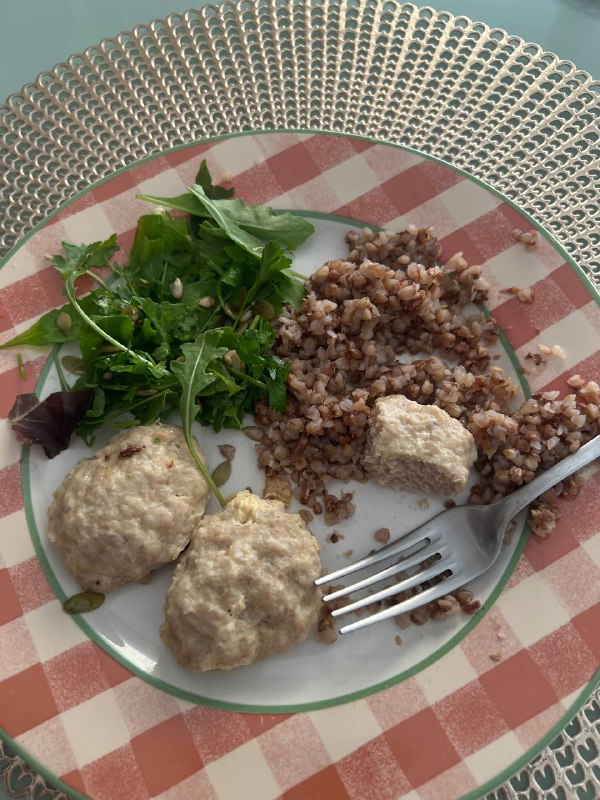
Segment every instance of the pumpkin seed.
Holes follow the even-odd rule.
[[[216,485],[219,487],[225,484],[229,478],[231,474],[232,468],[230,460],[226,460],[216,467],[212,474],[212,478]]]
[[[83,591],[67,599],[63,604],[63,610],[69,614],[76,614],[85,613],[96,609],[102,605],[105,599],[105,595],[101,593],[93,591]]]
[[[61,358],[61,362],[64,368],[73,374],[77,374],[81,375],[85,372],[83,359],[75,356],[70,355],[66,355]]]
[[[274,308],[271,303],[265,300],[257,300],[253,305],[252,309],[254,313],[269,320],[273,319],[276,316]]]
[[[243,429],[243,431],[247,437],[256,442],[261,441],[264,437],[264,430],[257,426],[248,426]]]
[[[23,360],[22,355],[19,351],[17,354],[17,362],[19,378],[23,380],[27,380],[27,375]]]
[[[234,446],[229,444],[219,445],[219,451],[224,458],[230,461],[234,458],[236,450]]]

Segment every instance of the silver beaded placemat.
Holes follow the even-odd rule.
[[[4,163],[0,176],[0,257],[60,204],[98,179],[146,155],[204,138],[245,130],[284,129],[326,130],[365,135],[413,147],[446,160],[489,183],[538,219],[600,287],[600,195],[598,190],[600,162],[600,85],[574,65],[501,30],[425,7],[380,0],[244,0],[207,6],[138,27],[91,48],[38,77],[0,107],[0,152]],[[488,796],[488,800],[577,797],[586,800],[600,797],[600,694],[598,690],[565,730],[528,766]],[[10,796],[32,800],[65,800],[65,794],[46,785],[7,745],[0,742],[0,783]]]

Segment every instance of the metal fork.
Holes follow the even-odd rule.
[[[440,514],[418,528],[363,559],[320,578],[315,583],[321,585],[329,583],[393,557],[401,557],[396,563],[350,586],[334,591],[322,598],[327,603],[368,588],[399,573],[418,568],[416,572],[390,586],[332,611],[333,618],[349,613],[435,579],[441,579],[436,584],[407,599],[341,628],[340,633],[345,634],[397,615],[413,611],[419,607],[439,599],[460,588],[489,569],[499,555],[507,525],[512,518],[532,501],[562,480],[600,456],[600,435],[503,499],[489,505],[472,505],[458,506]]]

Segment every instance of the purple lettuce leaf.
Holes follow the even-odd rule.
[[[18,395],[8,418],[19,442],[23,444],[40,444],[48,458],[52,458],[68,447],[72,433],[82,421],[91,405],[94,393],[92,389],[74,391],[56,391],[41,401],[32,393]]]

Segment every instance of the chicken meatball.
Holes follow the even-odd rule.
[[[216,669],[229,670],[288,649],[305,640],[316,623],[321,605],[321,593],[314,583],[321,573],[318,544],[298,514],[286,513],[282,502],[264,500],[247,491],[239,493],[218,513],[202,520],[194,532],[190,547],[176,568],[165,606],[165,622],[161,629],[162,639],[173,652],[180,665],[198,672]]]
[[[379,483],[397,488],[412,488],[432,491],[448,497],[459,492],[467,485],[470,469],[477,456],[476,446],[472,434],[445,411],[435,405],[423,405],[399,395],[392,395],[377,400],[369,422],[368,442],[363,461],[366,471]]]
[[[192,532],[202,517],[209,498],[209,488],[194,462],[179,427],[168,425],[152,425],[131,428],[116,435],[91,458],[82,459],[73,468],[55,493],[48,512],[47,535],[62,555],[67,568],[84,588],[105,592],[127,583],[141,581],[157,568],[176,559],[189,542]]]

